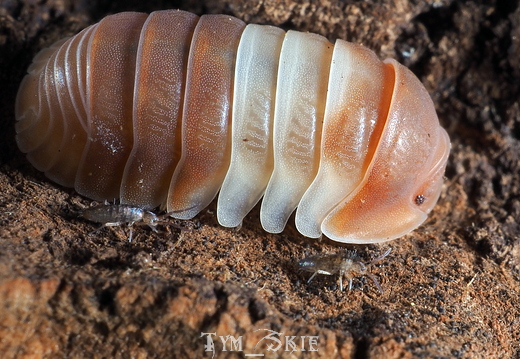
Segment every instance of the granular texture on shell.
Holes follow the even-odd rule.
[[[421,83],[408,69],[391,59],[380,61],[374,53],[361,46],[337,39],[334,45],[322,36],[261,25],[246,25],[239,19],[225,15],[195,15],[177,9],[149,14],[129,12],[109,16],[71,38],[60,41],[36,55],[20,87],[16,103],[17,144],[33,165],[59,184],[75,188],[78,193],[98,201],[119,199],[121,203],[145,209],[161,206],[181,219],[190,219],[207,206],[219,192],[217,215],[220,224],[235,228],[262,197],[261,222],[266,231],[280,233],[296,208],[296,228],[307,237],[319,237],[323,233],[333,240],[352,243],[382,242],[402,236],[423,223],[439,197],[450,146],[446,131],[440,125],[431,99]]]

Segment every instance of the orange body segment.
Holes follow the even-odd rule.
[[[400,237],[424,222],[437,200],[440,193],[442,178],[450,147],[449,141],[444,129],[438,126],[436,113],[430,98],[423,86],[411,72],[403,66],[392,60],[390,62],[396,73],[394,90],[384,131],[378,145],[371,168],[367,173],[366,182],[344,200],[325,220],[323,224],[324,233],[332,239],[355,243],[382,242]],[[417,196],[423,196],[428,199],[422,203],[416,200]]]

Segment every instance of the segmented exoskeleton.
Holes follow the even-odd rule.
[[[440,127],[431,99],[421,83],[408,69],[391,59],[380,61],[373,52],[359,45],[338,40],[333,44],[321,35],[283,30],[272,26],[246,25],[239,19],[225,15],[196,15],[182,11],[170,10],[148,14],[127,12],[109,16],[71,38],[60,41],[37,55],[21,85],[16,103],[17,143],[33,165],[59,184],[73,187],[81,194],[94,200],[119,199],[121,203],[145,209],[161,206],[182,220],[191,218],[208,205],[219,192],[217,215],[220,224],[230,227],[238,226],[244,217],[262,197],[261,222],[266,231],[277,233],[282,231],[296,207],[296,227],[304,236],[319,237],[323,233],[333,240],[355,243],[382,242],[404,235],[424,222],[439,197],[450,144],[446,131]]]

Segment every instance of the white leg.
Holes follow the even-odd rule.
[[[310,283],[312,279],[316,276],[317,272],[314,272],[312,276],[311,276],[307,282],[308,283]]]

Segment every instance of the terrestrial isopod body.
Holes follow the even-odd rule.
[[[61,185],[75,188],[78,193],[98,201],[120,199],[121,203],[145,209],[161,206],[180,219],[190,219],[208,205],[218,193],[217,216],[222,226],[235,227],[263,196],[260,214],[262,226],[269,232],[280,233],[296,208],[296,227],[305,236],[318,237],[323,233],[333,240],[354,243],[382,242],[402,236],[423,223],[439,197],[450,146],[448,135],[440,126],[432,101],[422,84],[408,69],[391,59],[380,61],[373,52],[361,46],[340,40],[332,44],[322,36],[261,25],[246,25],[239,19],[224,15],[195,15],[177,9],[148,14],[128,12],[109,16],[71,38],[65,39],[40,52],[34,59],[20,87],[16,103],[16,129],[18,146],[36,168]]]

